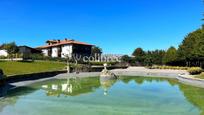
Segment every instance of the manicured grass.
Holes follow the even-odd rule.
[[[17,62],[7,61],[9,62],[4,61],[2,62],[0,62],[0,69],[2,69],[5,75],[9,76],[10,75],[14,75],[25,74],[34,73],[43,72],[52,71],[61,70],[66,67],[65,63],[56,62],[46,61],[27,62]]]

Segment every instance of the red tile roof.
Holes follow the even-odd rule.
[[[82,45],[93,46],[93,45],[86,43],[73,40],[69,40],[65,39],[66,40],[48,40],[47,43],[50,42],[50,43],[54,43],[55,44],[48,45],[37,47],[37,49],[40,49],[52,47],[63,45],[70,44],[75,44]]]

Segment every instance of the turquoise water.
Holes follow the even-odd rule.
[[[203,115],[204,107],[204,89],[194,87],[185,85],[179,83],[175,80],[156,78],[130,77],[126,76],[121,78],[118,80],[104,81],[100,81],[99,77],[85,78],[78,79],[80,78],[65,80],[51,80],[31,85],[32,86],[23,87],[13,90],[9,90],[4,98],[1,99],[0,106],[0,115],[199,115]]]

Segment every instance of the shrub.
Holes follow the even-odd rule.
[[[198,67],[192,67],[187,70],[191,75],[194,75],[202,73],[202,68]]]
[[[152,69],[165,69],[178,70],[187,70],[189,68],[187,67],[174,66],[159,66],[155,65],[147,68]]]
[[[31,54],[33,55],[29,55],[28,58],[31,58],[33,60],[40,60],[53,61],[64,62],[67,60],[65,58],[55,57],[42,56],[44,55],[42,54]]]
[[[98,65],[103,66],[104,63],[107,63],[109,65],[114,65],[118,63],[119,62],[90,62],[91,65]]]
[[[0,59],[6,59],[8,57],[4,56],[0,56]]]
[[[33,54],[29,56],[34,60],[44,60],[44,58],[43,54]]]

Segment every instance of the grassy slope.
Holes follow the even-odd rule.
[[[0,62],[0,67],[3,71],[5,75],[14,75],[21,74],[32,73],[43,72],[47,71],[62,70],[65,66],[65,64],[56,62],[43,61],[41,62]]]

